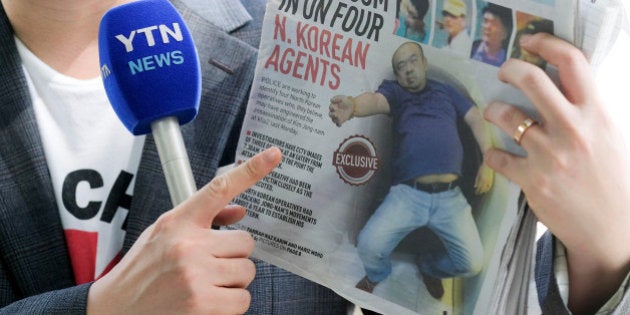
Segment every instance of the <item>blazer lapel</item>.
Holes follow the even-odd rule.
[[[73,277],[51,182],[25,78],[15,44],[4,9],[0,7],[0,138],[0,226],[0,251],[4,256],[0,258],[5,264],[8,271],[15,276],[16,290],[18,294],[29,295],[69,286]]]

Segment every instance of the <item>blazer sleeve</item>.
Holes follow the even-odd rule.
[[[556,244],[556,239],[548,230],[540,239],[537,243],[535,273],[536,288],[541,309],[544,314],[571,314],[560,294],[557,280],[554,268],[555,251],[558,250]],[[628,290],[628,275],[626,279],[613,298],[604,305],[596,314],[602,314],[621,315],[630,313],[630,290]]]
[[[87,310],[87,299],[89,288],[91,283],[48,292],[18,300],[17,295],[11,284],[11,282],[1,262],[0,263],[0,305],[4,305],[0,310],[0,314],[85,314]]]
[[[553,264],[555,252],[555,238],[548,230],[537,242],[535,273],[535,279],[538,298],[541,309],[544,314],[570,314],[560,294],[554,271],[554,264]]]

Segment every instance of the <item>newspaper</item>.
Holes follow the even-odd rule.
[[[518,36],[530,30],[544,30],[571,41],[575,40],[577,3],[572,0],[498,0],[489,2],[477,0],[309,0],[268,0],[255,79],[237,151],[237,164],[269,146],[278,146],[285,155],[279,168],[234,201],[248,209],[246,218],[232,227],[250,232],[257,242],[254,256],[328,287],[362,307],[386,314],[484,314],[507,307],[496,304],[509,297],[500,294],[516,276],[506,274],[506,254],[519,250],[512,247],[506,251],[506,244],[527,233],[520,232],[519,188],[498,174],[494,175],[491,188],[483,194],[476,194],[474,186],[481,163],[481,136],[463,119],[470,110],[482,111],[489,102],[499,100],[515,104],[534,117],[536,113],[522,93],[497,79],[498,66],[508,57],[519,57],[536,63],[535,56],[524,56],[518,48]],[[397,59],[399,48],[419,45],[426,60],[424,66],[429,83],[459,102],[470,104],[444,129],[427,130],[416,136],[424,142],[440,141],[456,127],[461,144],[461,172],[455,171],[457,185],[432,194],[460,195],[470,207],[463,216],[461,228],[440,230],[435,222],[414,223],[416,214],[406,218],[399,214],[381,216],[380,223],[393,221],[396,230],[407,223],[414,227],[400,228],[400,236],[374,237],[374,228],[364,228],[385,202],[392,203],[392,191],[411,194],[416,189],[427,190],[401,176],[400,166],[404,150],[398,142],[403,117],[394,114],[399,109],[390,103],[382,113],[359,118],[361,94],[384,90],[385,81],[389,89],[405,90],[395,72],[422,63],[421,59]],[[495,127],[484,125],[485,134],[495,146],[520,154],[524,153],[511,137]],[[498,52],[494,54],[491,29],[497,18],[503,29]],[[339,121],[334,102],[351,104],[351,119]],[[447,19],[460,21],[463,28],[457,36],[449,35],[453,27]],[[379,279],[365,283],[367,266]],[[417,161],[427,170],[440,161]],[[431,150],[449,150],[450,146],[432,143]],[[394,248],[377,254],[372,247]],[[458,271],[455,262],[471,268]],[[476,251],[466,247],[477,240]],[[553,68],[541,63],[551,74]],[[378,262],[368,261],[374,257],[381,257]],[[425,14],[422,2],[429,4]],[[524,224],[530,229],[536,224]]]

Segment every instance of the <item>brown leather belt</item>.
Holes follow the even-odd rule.
[[[453,189],[457,187],[455,181],[447,183],[419,183],[413,180],[409,180],[402,183],[415,189],[430,193],[437,193],[447,191]]]

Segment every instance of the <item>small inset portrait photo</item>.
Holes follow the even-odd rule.
[[[472,20],[472,10],[470,0],[437,0],[436,3],[437,10],[435,23],[436,27],[432,43],[435,48],[442,48],[463,56],[468,56],[471,50],[472,40],[470,31],[470,27]]]
[[[421,43],[427,44],[431,35],[432,16],[429,12],[430,6],[429,0],[398,0],[398,27],[395,34],[402,37]]]
[[[520,43],[520,38],[524,35],[529,35],[542,32],[554,35],[554,26],[553,21],[517,11],[516,13],[517,31],[512,50],[511,57],[529,62],[542,68],[545,68],[546,62],[539,56],[521,48]]]
[[[492,3],[484,3],[484,1],[478,1],[480,10],[480,14],[478,21],[476,36],[477,40],[474,41],[471,53],[471,58],[497,67],[501,65],[506,60],[509,43],[513,28],[513,18],[511,9]]]

